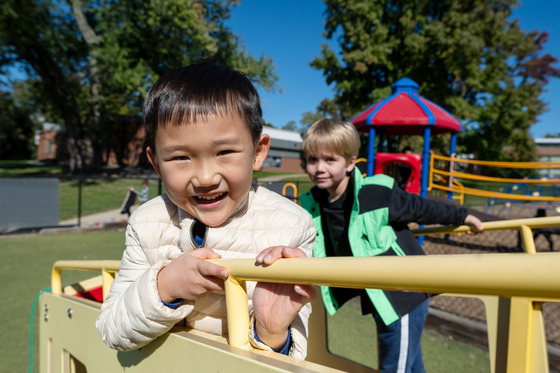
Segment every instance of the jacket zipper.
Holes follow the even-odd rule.
[[[195,219],[192,224],[190,228],[190,235],[193,246],[197,249],[205,246],[205,245],[207,238],[208,231],[208,227],[199,221]],[[204,232],[202,237],[202,241],[200,245],[196,242],[195,237],[195,228],[196,224],[200,224],[200,225],[204,226]]]

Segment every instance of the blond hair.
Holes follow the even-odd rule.
[[[361,143],[358,132],[352,123],[334,119],[324,118],[314,122],[304,136],[303,145],[303,150],[306,157],[318,154],[322,150],[327,150],[342,156],[348,161],[358,155]]]

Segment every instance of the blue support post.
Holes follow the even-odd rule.
[[[427,198],[427,193],[429,170],[430,151],[431,143],[430,145],[431,137],[431,126],[426,126],[424,130],[424,140],[422,160],[422,166],[421,189],[421,197]],[[419,245],[423,245],[424,241],[424,236],[419,234],[418,239]],[[420,226],[423,227],[423,225]]]
[[[454,131],[451,133],[450,146],[450,150],[449,157],[452,157],[456,152],[457,137],[457,133],[458,132]],[[448,191],[447,196],[449,200],[453,200],[453,193]],[[453,182],[451,175],[448,182],[448,187],[451,187]],[[453,166],[450,162],[450,167],[454,167]],[[450,172],[452,171],[450,168]]]
[[[374,172],[375,152],[375,142],[376,132],[374,127],[370,126],[369,130],[368,149],[367,170],[367,174],[368,176],[372,176]]]
[[[430,151],[431,147],[430,140],[431,142],[431,127],[427,126],[424,130],[424,140],[422,160],[422,166],[421,189],[421,196],[425,198],[427,197],[428,180],[429,172]]]

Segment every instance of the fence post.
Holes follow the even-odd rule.
[[[78,207],[77,226],[80,227],[81,227],[81,220],[82,200],[82,178],[81,176],[77,179],[79,180],[78,189]]]

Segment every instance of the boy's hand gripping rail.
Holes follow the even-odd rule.
[[[249,327],[246,293],[242,287],[245,281],[310,284],[354,288],[377,288],[389,290],[400,290],[441,293],[480,294],[497,295],[503,297],[520,297],[550,299],[560,299],[560,256],[556,253],[543,253],[537,255],[515,254],[442,255],[395,257],[379,257],[295,258],[281,259],[267,267],[255,264],[253,259],[229,259],[213,260],[211,261],[225,267],[230,271],[230,277],[227,281],[226,290],[230,344],[240,348],[248,343],[247,331]]]

